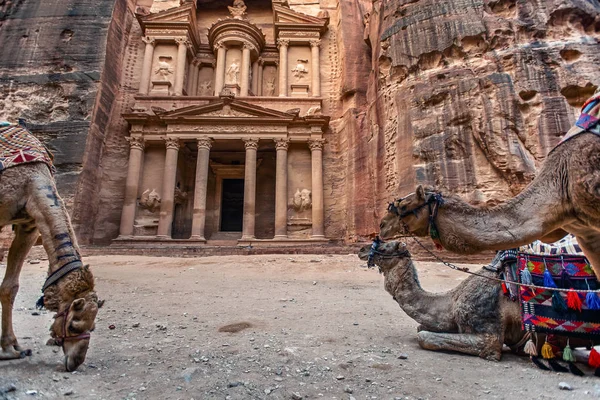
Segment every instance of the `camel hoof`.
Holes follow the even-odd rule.
[[[32,351],[31,349],[27,349],[25,350],[21,350],[19,354],[21,359],[23,358],[32,356]]]

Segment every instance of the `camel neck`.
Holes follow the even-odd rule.
[[[80,267],[83,266],[77,245],[70,233],[60,233],[54,235],[49,241],[43,238],[44,246],[49,258],[49,275],[53,274],[62,269],[63,270],[73,268],[76,266]],[[49,246],[45,244],[49,242]]]
[[[422,325],[425,329],[435,331],[452,331],[454,324],[450,319],[451,313],[450,313],[452,301],[451,298],[444,294],[429,293],[422,288],[418,280],[417,272],[411,260],[399,260],[397,265],[385,273],[385,288],[394,298],[407,315]]]
[[[444,204],[439,207],[436,224],[440,237],[441,244],[448,250],[464,254],[474,253],[484,250],[499,250],[517,247],[531,242],[541,237],[546,233],[559,227],[558,220],[548,216],[559,216],[562,210],[558,209],[560,202],[558,191],[547,187],[543,190],[537,185],[530,185],[521,193],[503,204],[489,208],[481,208],[472,206],[457,198],[446,198]]]

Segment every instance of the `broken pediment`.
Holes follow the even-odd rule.
[[[197,25],[196,18],[196,8],[194,2],[187,2],[177,7],[175,7],[154,13],[150,13],[145,15],[137,14],[136,16],[144,32],[148,28],[164,28],[170,25],[174,25],[181,29],[181,23],[187,23],[190,27],[192,31],[195,31]]]
[[[299,30],[314,31],[316,30],[322,33],[326,31],[329,20],[312,16],[295,11],[289,8],[274,4],[273,5],[273,11],[275,29],[276,31],[276,36],[280,30],[293,29],[297,31]]]

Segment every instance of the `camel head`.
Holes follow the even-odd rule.
[[[362,247],[358,253],[359,258],[364,261],[367,261],[369,266],[378,265],[380,273],[385,273],[398,265],[399,261],[406,262],[410,262],[411,258],[410,253],[407,248],[405,243],[397,241],[383,242],[375,238],[373,244]]]
[[[438,193],[434,192],[432,188],[425,188],[419,184],[414,192],[389,204],[387,213],[382,219],[380,225],[380,236],[384,239],[389,239],[399,235],[410,233],[417,236],[429,236],[429,220],[431,205],[440,198]]]
[[[48,342],[62,347],[64,354],[64,365],[66,370],[70,372],[76,370],[85,360],[90,341],[90,333],[95,329],[95,320],[99,308],[103,306],[103,301],[98,300],[97,294],[94,290],[94,282],[89,266],[85,265],[81,270],[72,273],[65,278],[57,285],[49,287],[44,293],[44,297],[49,299],[44,305],[47,309],[58,312],[54,317],[54,321],[50,329],[52,339]]]

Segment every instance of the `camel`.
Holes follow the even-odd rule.
[[[418,344],[426,350],[453,351],[478,356],[485,359],[499,361],[502,356],[503,343],[515,349],[524,344],[525,332],[521,330],[520,304],[501,295],[501,289],[498,283],[479,276],[470,276],[453,289],[447,292],[438,294],[426,292],[420,285],[415,267],[405,244],[394,241],[379,244],[371,259],[379,268],[385,279],[385,290],[390,293],[406,314],[420,324],[418,328]],[[358,254],[361,260],[368,260],[371,249],[371,245],[361,248]],[[494,278],[497,273],[484,268],[477,273]]]
[[[380,236],[385,239],[408,233],[418,236],[431,236],[437,244],[450,251],[461,254],[471,254],[487,250],[499,250],[519,247],[539,239],[549,244],[565,236],[567,232],[574,235],[595,272],[600,277],[600,136],[585,131],[560,144],[551,151],[534,180],[517,196],[498,206],[487,208],[471,206],[456,196],[442,194],[432,189],[418,185],[414,193],[391,203],[380,224]]]
[[[73,371],[84,362],[90,341],[90,333],[93,329],[98,309],[101,305],[94,289],[94,278],[89,266],[83,265],[76,240],[64,202],[58,194],[53,176],[48,165],[43,162],[25,162],[3,169],[0,174],[0,226],[13,225],[14,237],[8,253],[7,268],[0,287],[0,302],[2,306],[2,324],[0,360],[18,359],[31,354],[31,350],[24,350],[19,344],[13,330],[12,317],[12,310],[19,287],[19,277],[25,258],[40,234],[49,262],[48,279],[43,289],[43,304],[48,310],[56,312],[50,329],[52,338],[50,342],[62,346],[64,354],[64,366],[67,371]],[[38,139],[27,137],[30,142]]]

